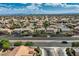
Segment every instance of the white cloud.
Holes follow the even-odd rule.
[[[66,5],[66,7],[72,7],[79,8],[79,5]]]
[[[59,3],[45,3],[46,6],[56,6],[54,7],[59,6],[63,6],[65,4]]]
[[[44,5],[49,6],[56,6],[54,7],[59,6],[60,6],[64,8],[68,8],[73,7],[79,8],[79,5],[73,5],[65,3],[47,3]]]
[[[33,4],[29,5],[31,6],[27,6],[27,9],[33,9],[31,10],[37,9],[39,8],[35,6],[37,5]]]
[[[51,6],[54,6],[61,5],[61,3],[45,3],[45,5],[49,6],[47,5]]]
[[[30,11],[32,13],[39,13],[40,10],[41,12],[41,9],[39,7],[42,5],[40,4],[31,4],[30,6],[26,6],[26,9]]]

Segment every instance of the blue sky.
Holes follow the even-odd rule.
[[[10,14],[8,15],[17,14],[27,14],[25,15],[32,14],[76,14],[77,13],[78,15],[79,11],[79,3],[0,3],[0,15],[5,15]]]

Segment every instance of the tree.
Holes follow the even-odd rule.
[[[5,49],[6,49],[10,48],[10,44],[6,42],[7,43],[5,43],[1,46]]]
[[[9,42],[10,41],[4,38],[1,40],[1,44],[3,44],[7,42],[8,44]]]
[[[28,46],[33,46],[35,44],[32,42],[27,42],[23,45]]]
[[[47,36],[45,31],[43,30],[36,30],[33,34],[33,36],[38,37],[42,36],[41,37]]]
[[[2,39],[1,39],[0,43],[0,47],[4,49],[9,49],[10,48],[10,44],[9,40],[8,40],[4,38]]]
[[[14,46],[21,46],[22,44],[22,42],[16,42],[15,41]]]
[[[43,55],[42,54],[42,52],[40,48],[38,47],[34,49],[36,51],[36,55],[39,56]]]
[[[47,27],[51,24],[47,21],[46,20],[43,24],[44,27],[47,31]]]
[[[65,25],[69,28],[74,29],[75,25],[69,24]]]
[[[72,48],[66,48],[66,54],[69,56],[75,56],[75,50]]]
[[[31,32],[29,31],[22,31],[21,34],[23,36],[30,36],[31,34]]]

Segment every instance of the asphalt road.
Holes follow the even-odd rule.
[[[6,36],[0,36],[0,38],[6,38],[10,40],[10,42],[14,42],[19,41],[25,42],[30,41],[34,43],[34,46],[47,47],[71,47],[71,42],[79,42],[79,38],[67,37],[49,37],[51,38],[43,37],[20,37]],[[69,43],[66,44],[60,43],[63,41],[67,41]]]
[[[71,42],[66,43],[68,44],[62,43],[63,40],[57,41],[58,40],[54,41],[56,40],[52,41],[54,40],[8,40],[11,42],[15,42],[19,41],[24,42],[33,42],[34,44],[34,46],[45,47],[71,47]],[[77,40],[77,42],[78,42],[78,41]]]
[[[34,43],[34,46],[47,47],[71,47],[71,43],[74,42],[79,42],[79,40],[10,40],[10,42],[15,42],[19,41],[24,42],[29,42],[27,41],[32,42]],[[66,44],[61,42],[63,41],[67,41],[69,43]]]
[[[48,37],[50,38],[44,37],[20,37],[8,36],[0,36],[0,38],[7,38],[11,40],[17,40],[15,39],[24,40],[79,40],[79,37]]]
[[[71,42],[67,44],[64,44],[60,42],[48,42],[50,43],[46,42],[34,42],[34,46],[45,47],[71,47]]]

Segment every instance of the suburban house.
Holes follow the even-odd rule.
[[[36,25],[38,26],[36,27],[42,27],[43,26],[43,22],[40,20],[39,20]]]

